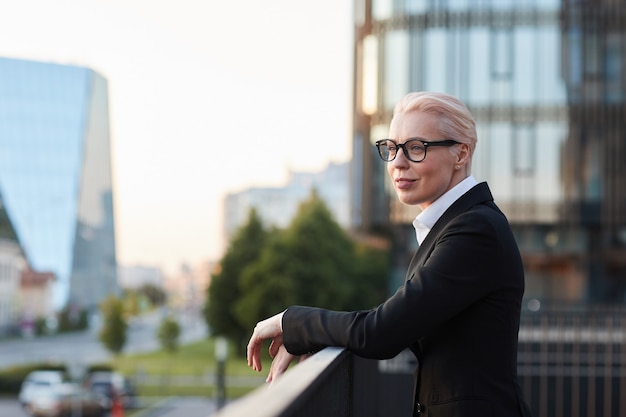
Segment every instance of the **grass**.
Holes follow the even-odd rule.
[[[214,376],[217,370],[217,364],[214,351],[214,339],[207,339],[179,347],[178,351],[174,353],[158,351],[143,354],[129,355],[121,355],[109,363],[114,369],[136,381],[138,393],[141,397],[183,396],[215,396]],[[263,383],[263,376],[255,372],[247,366],[245,358],[231,347],[225,367],[226,379],[226,396],[231,399],[243,396]],[[242,387],[241,384],[229,386],[229,378],[234,376],[247,378],[239,378],[249,382]],[[269,364],[268,357],[265,362]]]
[[[168,374],[179,375],[191,375],[208,370],[215,372],[217,365],[214,350],[214,340],[211,338],[180,346],[177,352],[172,353],[161,350],[142,354],[128,355],[122,355],[115,358],[111,364],[119,371],[124,373],[128,371],[132,372],[139,368],[150,374],[162,374],[165,370]],[[231,348],[228,355],[226,367],[233,375],[250,375],[255,373],[248,368],[244,357],[237,353]]]

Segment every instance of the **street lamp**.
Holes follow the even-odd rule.
[[[215,340],[215,355],[217,363],[216,392],[217,409],[220,409],[224,406],[226,397],[225,388],[225,365],[228,354],[228,343],[226,338],[219,336]]]

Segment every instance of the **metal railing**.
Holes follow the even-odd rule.
[[[519,337],[518,367],[520,384],[535,417],[603,417],[626,416],[626,308],[611,309],[589,309],[577,311],[547,311],[523,314]],[[259,388],[245,397],[230,404],[216,415],[222,417],[253,415],[257,417],[293,417],[298,416],[361,417],[399,415],[410,416],[415,358],[407,351],[388,361],[373,361],[360,358],[343,349],[327,348],[292,369],[271,385]]]
[[[519,379],[526,399],[536,417],[581,417],[590,416],[601,417],[626,416],[626,310],[622,308],[595,308],[576,311],[557,310],[524,315],[519,335],[518,366]]]
[[[407,371],[411,354],[402,354],[390,361],[378,361],[361,358],[344,349],[336,348],[326,348],[289,370],[272,384],[260,387],[244,397],[228,404],[213,416],[220,417],[237,417],[251,415],[258,417],[303,417],[324,416],[335,417],[368,416],[411,415],[413,370]],[[381,369],[381,363],[388,365]]]
[[[220,417],[230,417],[253,416],[257,417],[302,416],[349,416],[353,401],[352,355],[347,351],[336,348],[326,348],[287,372],[270,385],[258,388],[243,398],[229,404],[216,414]]]

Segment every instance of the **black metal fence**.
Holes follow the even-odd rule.
[[[526,398],[536,417],[603,417],[626,416],[626,311],[623,307],[578,309],[564,309],[524,314],[519,336],[518,369],[520,381]]]
[[[536,417],[626,417],[626,307],[578,309],[555,309],[524,313],[519,334],[518,368],[520,381],[526,399]],[[411,416],[411,404],[414,357],[406,351],[390,361],[374,361],[362,359],[342,350],[330,349],[321,352],[291,370],[277,382],[275,387],[261,388],[246,398],[235,402],[231,410],[228,406],[219,416],[255,415],[259,417],[290,416],[368,417]]]

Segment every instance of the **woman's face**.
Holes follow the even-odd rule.
[[[425,209],[446,192],[465,178],[465,164],[467,156],[467,145],[457,145],[461,152],[452,152],[448,147],[434,146],[427,148],[425,160],[418,162],[413,162],[407,159],[403,151],[399,149],[394,160],[387,163],[387,169],[398,197],[401,202],[408,205],[417,205],[421,210]],[[439,131],[438,123],[439,117],[433,114],[415,111],[395,116],[390,126],[390,139],[402,145],[409,139],[418,137],[428,141],[436,141],[455,138],[445,138]]]

